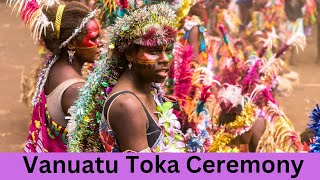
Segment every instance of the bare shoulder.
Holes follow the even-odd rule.
[[[129,150],[135,151],[137,152],[142,150],[148,147],[146,131],[147,125],[147,117],[145,113],[141,104],[137,98],[131,94],[125,94],[118,97],[112,104],[110,108],[108,118],[112,129],[115,133],[119,141],[120,145],[122,151]]]
[[[62,96],[61,103],[62,108],[65,114],[67,114],[69,108],[73,105],[75,101],[78,97],[78,94],[80,89],[84,84],[84,82],[78,82],[68,87],[64,92]]]
[[[199,26],[197,25],[195,26],[193,26],[190,31],[191,34],[198,34],[199,32]]]
[[[141,122],[143,122],[142,119],[145,119],[145,114],[142,106],[138,99],[133,95],[131,94],[123,94],[116,98],[112,104],[112,105],[109,110],[109,120],[112,125],[115,124],[121,123],[120,124],[124,123],[137,124],[137,125]]]
[[[67,66],[63,64],[57,62],[51,69],[49,74],[48,79],[45,86],[46,94],[50,94],[54,89],[62,83],[66,81],[66,80],[78,78],[81,79],[83,79],[83,77],[76,72],[71,66]]]
[[[190,31],[189,40],[192,41],[198,42],[199,30],[199,26],[197,25],[195,26],[193,26]]]
[[[255,152],[260,140],[264,133],[266,128],[266,120],[264,118],[258,117],[260,118],[257,118],[253,125],[251,129],[252,134],[250,142],[250,150],[251,152]]]
[[[264,118],[260,117],[258,118],[257,118],[253,125],[251,129],[252,129],[253,133],[258,133],[260,134],[264,132],[266,127],[266,120]]]

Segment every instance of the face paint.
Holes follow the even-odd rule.
[[[147,65],[147,67],[151,67],[148,65],[154,65],[158,63],[159,58],[161,58],[162,49],[158,48],[152,48],[148,47],[150,48],[140,48],[137,54],[136,63],[142,65]]]
[[[87,33],[77,47],[81,49],[92,48],[99,46],[101,43],[99,39],[100,29],[100,27],[96,19],[89,21],[86,26],[87,30]]]
[[[173,51],[173,44],[171,44],[167,47],[166,48],[165,50],[167,58],[168,58],[171,64],[172,61],[174,56]]]
[[[149,47],[145,48],[143,47],[138,51],[137,56],[135,63],[137,68],[141,68],[154,69],[158,66],[167,66],[169,62],[170,63],[171,63],[173,58],[173,54],[172,51],[173,45],[169,45],[169,46]],[[167,60],[164,60],[164,58],[167,58]],[[167,57],[163,57],[163,56],[165,56]]]
[[[157,64],[157,59],[159,58],[158,55],[148,54],[150,53],[145,52],[141,52],[141,54],[138,54],[138,58],[136,62],[137,64],[150,65]]]
[[[173,58],[174,57],[172,52],[170,53],[166,53],[167,56],[170,62],[172,62]]]

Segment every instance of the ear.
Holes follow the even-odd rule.
[[[73,40],[67,44],[67,48],[71,50],[77,49],[76,48],[76,42],[77,41]]]
[[[130,51],[125,52],[125,56],[128,62],[133,62],[134,61],[134,57],[136,53],[136,51],[132,50],[128,50]]]

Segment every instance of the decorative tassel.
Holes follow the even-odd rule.
[[[207,52],[206,49],[206,43],[204,37],[204,28],[202,24],[199,28],[200,36],[201,36],[200,39],[200,52]]]
[[[231,49],[229,38],[228,38],[226,30],[224,25],[223,24],[219,24],[218,27],[223,37],[224,41],[227,46],[227,48],[233,60],[234,59],[235,59],[234,51]]]

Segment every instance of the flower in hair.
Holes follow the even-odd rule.
[[[109,33],[109,44],[114,46],[122,52],[129,47],[134,44],[145,46],[159,46],[170,43],[174,42],[177,28],[178,25],[174,11],[170,7],[170,6],[164,3],[160,3],[152,6],[145,6],[139,9],[133,11],[128,15],[126,15],[122,18],[118,18],[113,26],[108,29]]]

